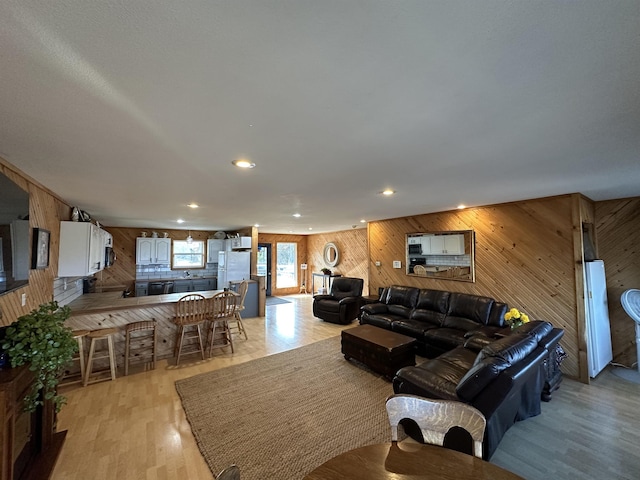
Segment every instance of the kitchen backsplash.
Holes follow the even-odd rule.
[[[136,266],[136,280],[165,279],[169,279],[192,278],[217,276],[217,264],[207,264],[205,269],[190,270],[173,270],[167,266]],[[187,271],[191,274],[188,277],[184,275]]]
[[[434,266],[444,266],[448,265],[459,266],[471,266],[470,255],[428,255],[424,257],[427,265]]]
[[[55,278],[53,282],[53,299],[58,302],[59,306],[63,306],[69,303],[83,295],[83,277],[78,277],[74,278]]]

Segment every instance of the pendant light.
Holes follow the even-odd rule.
[[[186,241],[189,245],[190,244],[193,242],[193,239],[191,235],[190,234],[190,229],[189,232],[187,239],[186,237]]]

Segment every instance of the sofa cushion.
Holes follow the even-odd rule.
[[[430,397],[451,400],[459,400],[455,390],[459,382],[471,366],[475,357],[474,353],[461,347],[446,353],[435,359],[429,360],[418,366],[401,368],[394,379],[394,391],[396,391],[396,385],[405,382],[416,387],[415,393],[425,395]]]
[[[410,336],[417,339],[422,340],[424,336],[425,331],[436,327],[427,323],[420,321],[412,319],[401,319],[392,323],[392,330],[398,333]]]
[[[412,309],[408,307],[401,305],[392,304],[388,304],[387,307],[389,314],[408,319],[410,316]]]
[[[496,357],[504,360],[511,365],[516,363],[523,359],[538,347],[538,342],[535,337],[527,334],[517,334],[513,334],[497,340],[484,347],[478,354],[475,364],[481,363],[486,357]]]
[[[450,292],[436,290],[422,289],[419,293],[415,307],[417,309],[423,309],[436,312],[443,313],[443,314],[447,313],[449,305]]]
[[[447,317],[458,317],[475,321],[479,324],[486,325],[488,322],[491,309],[494,302],[493,298],[460,293],[451,293],[450,297],[449,306]]]
[[[412,309],[415,305],[418,297],[419,292],[418,288],[394,285],[394,286],[389,287],[384,303],[388,305],[397,305],[405,307],[408,309]]]
[[[473,366],[464,376],[458,384],[456,388],[457,395],[465,402],[471,402],[482,391],[504,370],[511,365],[503,359],[498,357],[488,357]]]
[[[430,329],[424,332],[424,337],[428,344],[432,345],[437,348],[443,350],[450,350],[463,345],[466,340],[464,337],[465,331],[454,329],[441,327],[439,328]]]
[[[508,306],[506,303],[500,302],[495,301],[491,309],[489,318],[488,325],[498,327],[505,327],[506,323],[504,317],[508,310]]]
[[[420,321],[426,325],[430,325],[436,327],[441,327],[446,315],[443,313],[428,310],[424,309],[414,309],[410,314],[410,318],[413,320]]]

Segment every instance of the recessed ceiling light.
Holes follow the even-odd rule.
[[[293,217],[297,218],[301,217],[301,214],[299,213],[295,213],[294,212]]]
[[[256,223],[254,226],[254,227],[258,228],[260,225]]]
[[[246,169],[250,169],[255,167],[256,165],[255,163],[250,161],[246,159],[238,159],[231,162],[234,165],[240,168]]]
[[[310,230],[310,231],[314,229],[311,227],[309,227],[308,230]]]
[[[189,207],[193,209],[199,208],[199,205],[195,203],[191,203],[187,205]]]
[[[179,219],[178,218],[177,223],[181,224],[185,222],[183,219]]]
[[[366,223],[366,220],[365,219],[361,219],[360,222],[361,223]]]
[[[386,190],[382,191],[382,194],[386,196],[390,196],[394,194],[395,192],[394,190],[390,189],[385,189]]]
[[[456,208],[460,209],[464,209],[467,207],[463,204],[461,204]]]

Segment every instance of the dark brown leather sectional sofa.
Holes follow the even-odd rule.
[[[484,444],[484,458],[490,459],[504,434],[515,422],[540,414],[540,402],[546,387],[548,393],[549,363],[556,357],[551,355],[564,332],[545,321],[532,321],[513,331],[505,327],[503,318],[508,308],[505,304],[486,297],[392,285],[383,292],[380,302],[362,306],[360,323],[374,325],[415,337],[418,342],[418,353],[430,359],[415,366],[401,368],[393,378],[394,393],[408,393],[426,397],[462,401],[477,408],[485,415],[487,422]]]

